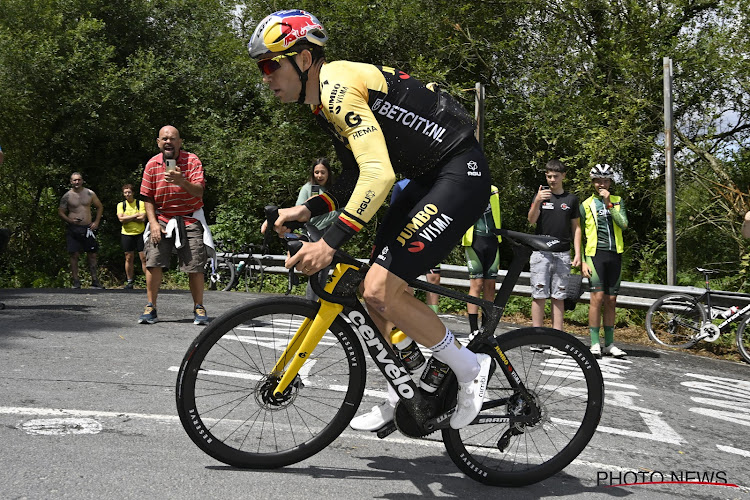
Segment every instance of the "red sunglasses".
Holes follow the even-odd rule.
[[[278,55],[272,58],[257,61],[258,67],[263,75],[270,75],[281,67],[280,60],[284,58],[292,56],[297,54],[297,52],[288,52],[290,53],[282,54]]]
[[[266,59],[258,61],[257,62],[258,67],[263,75],[270,75],[281,67],[280,63],[274,59]]]

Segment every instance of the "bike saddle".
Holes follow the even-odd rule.
[[[706,274],[718,274],[722,271],[712,269],[708,269],[697,267],[696,270],[701,273]]]
[[[566,247],[566,242],[564,242],[558,238],[544,235],[535,235],[513,231],[505,229],[500,229],[495,232],[502,236],[506,236],[510,239],[536,250],[541,251],[556,252],[569,250]]]

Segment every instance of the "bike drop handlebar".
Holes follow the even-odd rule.
[[[322,232],[311,223],[303,223],[295,221],[287,221],[283,224],[290,230],[304,228],[308,235],[307,237],[292,233],[287,233],[284,238],[287,249],[292,257],[302,248],[303,242],[314,242],[322,239]],[[313,291],[318,297],[330,302],[342,304],[348,304],[357,300],[353,290],[345,290],[342,295],[334,295],[325,291],[318,279],[312,278],[324,269],[310,276],[310,284]],[[341,250],[336,250],[331,265],[339,263],[349,264],[358,268],[365,268],[365,274],[367,266]],[[266,219],[268,223],[264,239],[264,244],[273,232],[269,231],[278,218],[278,207],[270,205],[265,207]],[[298,278],[293,269],[289,269],[290,284],[299,284]]]

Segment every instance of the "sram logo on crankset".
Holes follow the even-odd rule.
[[[391,379],[393,385],[404,399],[412,399],[414,396],[414,391],[409,382],[411,382],[411,377],[404,367],[398,367],[388,354],[393,355],[387,346],[384,345],[381,339],[371,327],[366,324],[365,317],[357,311],[351,311],[348,316],[357,329],[358,333],[372,352],[377,351],[373,357],[378,365],[382,367],[387,377]]]

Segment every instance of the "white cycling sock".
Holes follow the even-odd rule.
[[[467,383],[473,381],[475,377],[479,374],[480,368],[475,353],[462,346],[455,339],[454,335],[446,327],[446,334],[442,341],[434,346],[430,347],[436,359],[450,366],[460,383]]]

